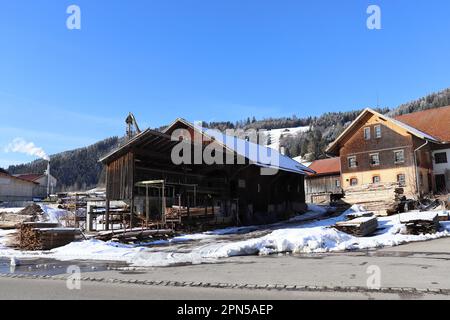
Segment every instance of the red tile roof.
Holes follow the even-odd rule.
[[[403,115],[395,117],[395,119],[417,129],[426,133],[444,142],[450,142],[450,106],[445,107],[427,110]]]
[[[38,183],[34,181],[32,181],[11,175],[10,174],[6,172],[0,171],[0,175],[9,177],[10,178],[11,178],[25,182],[30,183],[32,183],[38,185]]]
[[[20,179],[29,181],[33,182],[43,176],[42,174],[18,174],[14,176]]]
[[[317,161],[312,162],[309,168],[315,171],[318,174],[312,175],[309,176],[314,176],[331,175],[340,174],[341,168],[340,159],[341,158],[337,157],[336,158],[332,158],[320,160],[315,160]]]

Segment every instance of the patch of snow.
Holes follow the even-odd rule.
[[[60,219],[68,214],[68,211],[61,209],[56,208],[52,206],[44,204],[40,204],[40,206],[43,211],[45,216],[48,221],[49,222],[56,223],[60,223]]]
[[[409,212],[400,214],[400,221],[403,223],[416,220],[429,221],[433,221],[438,216],[438,212],[421,212],[417,211],[415,212]]]
[[[310,126],[305,126],[303,127],[285,128],[268,130],[266,134],[269,135],[271,143],[267,146],[278,151],[280,150],[280,140],[282,136],[294,136],[300,133],[302,133],[306,132],[310,130]]]
[[[329,210],[329,208],[312,204],[307,204],[308,211],[316,212],[318,213],[322,213],[324,214],[328,212]]]
[[[25,208],[23,207],[17,207],[15,208],[0,208],[0,213],[17,213],[23,210]]]

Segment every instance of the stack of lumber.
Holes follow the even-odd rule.
[[[343,232],[359,237],[363,237],[368,236],[375,232],[378,227],[378,222],[377,217],[374,216],[370,217],[360,217],[352,220],[340,222],[336,223],[335,228]]]
[[[104,241],[109,241],[111,240],[119,242],[129,242],[142,241],[150,239],[154,240],[168,237],[174,235],[174,231],[171,229],[150,229],[134,228],[128,231],[123,229],[122,230],[106,231],[99,232],[99,234],[95,236],[96,239]]]
[[[432,234],[438,232],[440,228],[439,215],[435,212],[411,212],[407,213],[400,214],[400,222],[406,225],[408,235],[409,234],[415,235],[426,234]]]
[[[189,216],[194,218],[195,217],[200,217],[208,215],[214,215],[215,213],[219,213],[221,208],[219,207],[193,207],[189,208],[189,212],[187,207],[184,207],[174,206],[170,208],[166,208],[166,217],[171,218],[185,217]]]
[[[354,212],[356,213],[351,213],[346,215],[346,219],[348,220],[352,220],[363,217],[373,217],[375,214],[372,212]]]
[[[346,190],[343,201],[352,205],[358,204],[363,206],[366,210],[375,212],[378,215],[388,215],[397,213],[402,211],[405,197],[403,196],[404,190],[403,188],[399,188],[395,182],[390,184],[374,184],[352,187]]]
[[[29,223],[22,223],[16,237],[16,241],[13,245],[23,250],[35,251],[36,250],[49,250],[66,245],[76,240],[81,236],[81,232],[79,229],[71,228],[57,228],[58,224],[52,223],[33,222]]]

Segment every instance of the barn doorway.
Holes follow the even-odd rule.
[[[445,192],[447,191],[446,180],[446,176],[444,175],[436,175],[435,177],[436,187],[436,191],[439,192]]]

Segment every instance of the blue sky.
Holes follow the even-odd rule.
[[[254,116],[258,118],[296,115],[301,116],[317,115],[329,111],[348,110],[376,105],[378,96],[381,105],[391,107],[450,86],[449,40],[450,28],[450,4],[448,0],[418,1],[396,0],[287,1],[251,0],[158,0],[70,0],[0,0],[0,111],[0,167],[32,160],[30,156],[5,152],[4,147],[15,138],[20,137],[33,142],[50,154],[90,144],[109,136],[124,134],[124,118],[130,110],[134,112],[141,127],[165,125],[178,116],[193,120],[236,120]],[[371,4],[380,5],[382,12],[382,30],[367,30],[366,25],[366,9]],[[82,30],[66,29],[67,7],[74,3],[81,8]]]

